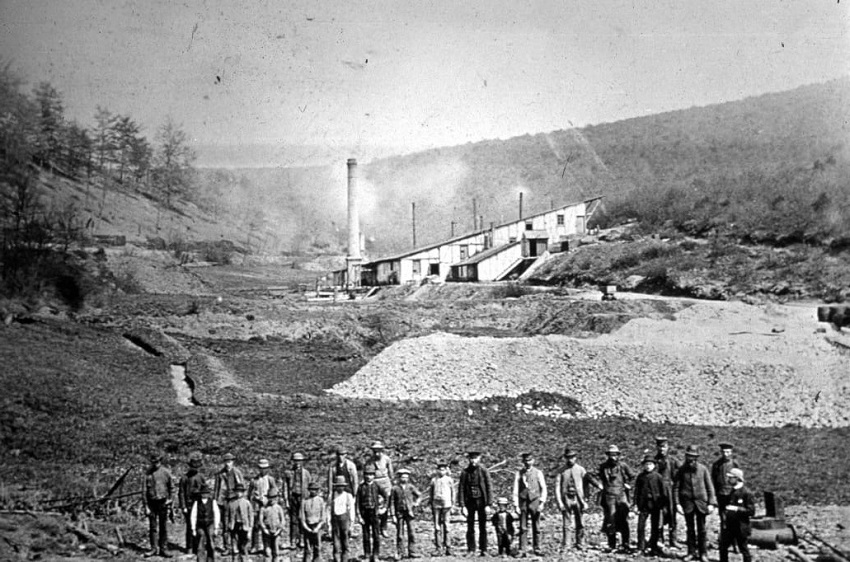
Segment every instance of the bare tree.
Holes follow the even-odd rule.
[[[188,137],[181,125],[177,123],[169,116],[157,132],[156,139],[156,148],[154,154],[154,185],[160,191],[164,198],[166,206],[171,206],[174,197],[189,195],[193,184],[194,170],[192,166],[195,159],[195,153],[188,144]]]

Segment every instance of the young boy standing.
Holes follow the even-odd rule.
[[[363,555],[369,557],[370,562],[374,562],[380,557],[380,526],[378,511],[382,493],[375,481],[375,469],[367,465],[364,471],[364,482],[360,484],[356,497],[358,516],[359,521],[362,527],[363,543]]]
[[[199,497],[192,505],[188,518],[193,539],[193,550],[197,557],[198,562],[215,561],[214,537],[220,526],[221,519],[218,504],[212,500],[210,487],[204,482],[200,488]]]
[[[245,485],[240,482],[235,484],[233,491],[235,495],[228,505],[227,510],[227,531],[230,536],[231,551],[232,559],[240,562],[244,562],[247,552],[247,547],[250,533],[253,528],[253,510],[250,502],[245,496]]]
[[[498,548],[498,554],[503,557],[508,557],[511,553],[511,545],[514,534],[514,516],[507,510],[508,500],[504,497],[497,498],[497,512],[493,515],[491,520],[495,531]]]
[[[344,475],[337,475],[333,482],[333,490],[329,507],[330,528],[332,532],[333,546],[333,556],[334,562],[349,562],[349,539],[351,527],[356,517],[355,498],[349,491],[350,482]]]
[[[390,509],[394,512],[397,533],[396,542],[398,558],[403,558],[403,538],[406,528],[408,545],[408,558],[414,558],[418,557],[415,546],[415,536],[413,528],[413,522],[415,518],[415,510],[419,504],[421,493],[410,481],[410,471],[404,468],[397,471],[399,482],[394,487],[391,494]]]
[[[301,528],[304,536],[304,548],[303,561],[307,562],[311,554],[314,562],[320,560],[320,543],[321,529],[326,517],[326,507],[324,499],[318,495],[319,487],[318,483],[314,482],[310,482],[308,486],[308,491],[309,497],[302,501],[300,515]]]
[[[429,497],[433,520],[435,549],[434,556],[451,555],[448,527],[449,513],[455,502],[455,483],[449,472],[448,464],[440,461],[437,465],[439,474],[431,480],[429,488]]]
[[[720,545],[720,562],[728,562],[728,550],[731,545],[737,544],[739,551],[742,555],[743,562],[750,562],[751,556],[748,549],[747,540],[750,534],[750,518],[755,515],[755,501],[753,495],[744,485],[744,475],[742,470],[738,468],[731,468],[727,474],[728,482],[732,489],[725,507],[726,517],[726,524],[722,529]]]
[[[266,501],[264,506],[260,512],[260,522],[259,524],[262,536],[264,555],[267,562],[277,562],[279,557],[279,538],[284,527],[284,522],[285,514],[283,508],[278,502],[279,494],[277,488],[273,488],[266,494]]]
[[[660,538],[661,516],[666,503],[666,488],[663,478],[655,469],[655,460],[651,455],[646,455],[643,460],[643,470],[637,477],[635,482],[634,501],[639,513],[637,526],[637,547],[641,554],[648,545],[649,551],[649,555],[653,556],[662,554],[658,544]],[[650,518],[650,538],[647,546],[645,540],[645,529],[647,518]]]

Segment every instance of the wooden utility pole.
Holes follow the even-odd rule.
[[[523,216],[523,194],[521,191],[519,194],[519,219],[522,220]]]
[[[415,201],[412,204],[412,236],[413,248],[416,248],[416,210]]]

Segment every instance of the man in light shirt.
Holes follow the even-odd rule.
[[[349,540],[351,527],[356,517],[355,497],[348,491],[349,482],[344,476],[340,475],[335,478],[332,486],[333,490],[330,501],[328,513],[333,542],[333,556],[334,562],[349,562]]]
[[[433,518],[435,551],[433,556],[451,555],[448,527],[449,514],[455,503],[455,481],[450,475],[448,464],[440,461],[437,465],[439,474],[432,479],[429,489],[429,499]]]
[[[200,489],[200,498],[193,502],[189,516],[189,521],[193,542],[193,549],[197,556],[198,562],[215,561],[214,537],[220,527],[221,517],[218,503],[211,498],[211,488],[204,482]]]
[[[528,535],[529,519],[531,525],[533,554],[540,556],[539,531],[539,520],[547,498],[547,489],[543,473],[534,466],[535,459],[531,453],[521,453],[523,466],[515,475],[513,486],[513,502],[520,512],[519,525],[519,551],[522,555],[526,554]]]

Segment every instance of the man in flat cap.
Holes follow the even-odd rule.
[[[149,539],[151,550],[147,556],[153,556],[170,557],[167,551],[167,520],[173,501],[174,488],[172,474],[170,470],[162,465],[162,454],[154,453],[149,456],[150,466],[146,473],[143,483],[143,496],[145,500],[145,510],[149,520]]]
[[[673,491],[673,481],[681,465],[680,461],[674,456],[669,453],[669,445],[668,438],[664,436],[655,437],[656,447],[655,463],[657,472],[662,479],[665,491],[665,504],[662,510],[662,515],[658,530],[659,540],[663,541],[663,526],[668,525],[668,543],[671,548],[677,548],[677,522],[676,497]]]
[[[213,497],[218,506],[220,512],[224,518],[222,522],[222,539],[223,551],[226,553],[231,551],[229,527],[227,517],[228,512],[227,507],[229,503],[236,495],[235,490],[236,484],[240,484],[245,485],[245,481],[242,471],[235,466],[235,456],[228,452],[223,457],[224,464],[220,470],[216,473],[215,477]]]
[[[255,477],[251,480],[249,492],[249,498],[253,509],[254,525],[252,530],[251,545],[251,554],[259,554],[263,552],[262,531],[260,524],[260,512],[266,504],[269,491],[278,491],[278,485],[275,479],[270,473],[270,463],[266,458],[260,458],[256,467],[258,471]]]
[[[629,543],[630,535],[628,516],[629,511],[628,492],[635,477],[634,473],[631,468],[620,460],[620,449],[615,445],[611,445],[606,452],[607,459],[598,467],[598,477],[602,488],[603,532],[607,537],[608,549],[613,551],[616,547],[618,532],[621,537],[621,550],[628,553],[630,549]]]
[[[189,459],[187,472],[181,478],[178,485],[178,506],[183,517],[185,525],[185,553],[191,552],[196,553],[189,514],[193,504],[200,496],[200,492],[201,488],[205,483],[203,476],[199,471],[202,464],[201,456],[199,452],[191,454]]]
[[[656,470],[655,460],[652,455],[645,455],[643,462],[643,469],[636,479],[635,483],[634,502],[639,514],[637,526],[637,546],[639,553],[643,553],[648,548],[647,555],[656,556],[663,554],[659,546],[660,533],[661,527],[660,520],[662,511],[666,502],[664,482]],[[647,544],[645,536],[646,519],[650,520],[650,538]]]
[[[380,557],[380,532],[378,511],[381,500],[381,490],[375,482],[375,467],[367,465],[364,469],[364,481],[359,485],[356,496],[356,500],[358,520],[362,528],[363,542],[363,555],[369,557],[370,562],[374,562]]]
[[[287,509],[290,525],[290,548],[301,548],[303,544],[299,519],[302,501],[309,496],[308,486],[311,481],[311,475],[304,467],[305,456],[298,451],[292,454],[292,467],[284,472],[284,505]]]
[[[233,490],[234,495],[228,503],[226,520],[227,524],[226,532],[230,534],[231,553],[232,559],[244,562],[246,557],[249,538],[254,525],[253,510],[250,501],[245,497],[246,487],[243,482],[237,482]]]
[[[547,489],[543,473],[534,466],[535,460],[533,454],[529,452],[521,453],[522,467],[515,473],[512,491],[513,503],[519,511],[519,553],[527,556],[529,519],[531,524],[532,536],[532,547],[534,555],[541,556],[539,537],[539,520],[547,498]]]
[[[593,479],[589,476],[585,468],[577,463],[577,451],[567,446],[563,454],[566,460],[566,468],[557,475],[555,489],[555,495],[562,518],[561,552],[567,549],[569,530],[571,519],[575,535],[575,548],[580,551],[583,547],[584,530],[583,521],[583,512],[587,508],[586,489],[589,485],[594,485]]]
[[[346,490],[353,495],[357,489],[359,484],[359,480],[357,468],[354,462],[348,458],[349,451],[345,445],[340,445],[335,448],[335,461],[329,467],[327,473],[329,496],[332,495],[336,487],[337,477],[343,477],[347,484]]]
[[[744,485],[744,475],[742,470],[738,468],[732,468],[726,476],[732,489],[725,507],[726,515],[726,525],[721,532],[720,547],[720,562],[728,562],[728,550],[730,545],[736,544],[741,554],[744,562],[751,562],[751,556],[748,549],[747,540],[750,534],[750,518],[755,515],[755,501],[753,495]]]
[[[380,531],[383,537],[387,537],[388,513],[388,507],[393,484],[392,483],[395,477],[392,460],[386,453],[385,447],[381,441],[377,440],[371,444],[372,454],[365,464],[367,466],[371,466],[375,471],[375,482],[381,491],[381,495],[383,499],[383,504],[379,510],[381,527]]]
[[[720,536],[722,534],[726,519],[726,512],[725,508],[729,501],[729,498],[732,492],[732,487],[727,478],[727,474],[734,468],[740,468],[739,464],[733,458],[733,445],[728,442],[722,442],[719,444],[720,456],[712,463],[711,470],[711,476],[717,499],[717,504],[720,521]],[[733,549],[736,547],[733,543]]]
[[[705,523],[707,515],[713,512],[716,501],[715,492],[708,469],[698,461],[700,455],[697,447],[689,444],[685,453],[685,462],[678,472],[674,482],[674,491],[677,495],[679,511],[684,514],[687,528],[687,539],[688,559],[708,562]]]
[[[475,537],[475,520],[478,519],[478,547],[480,556],[487,556],[487,521],[492,500],[492,485],[489,471],[484,467],[480,465],[481,452],[472,449],[467,455],[469,462],[467,467],[459,474],[458,502],[467,521],[467,530],[466,534],[467,550],[470,555],[475,553],[476,544]]]

